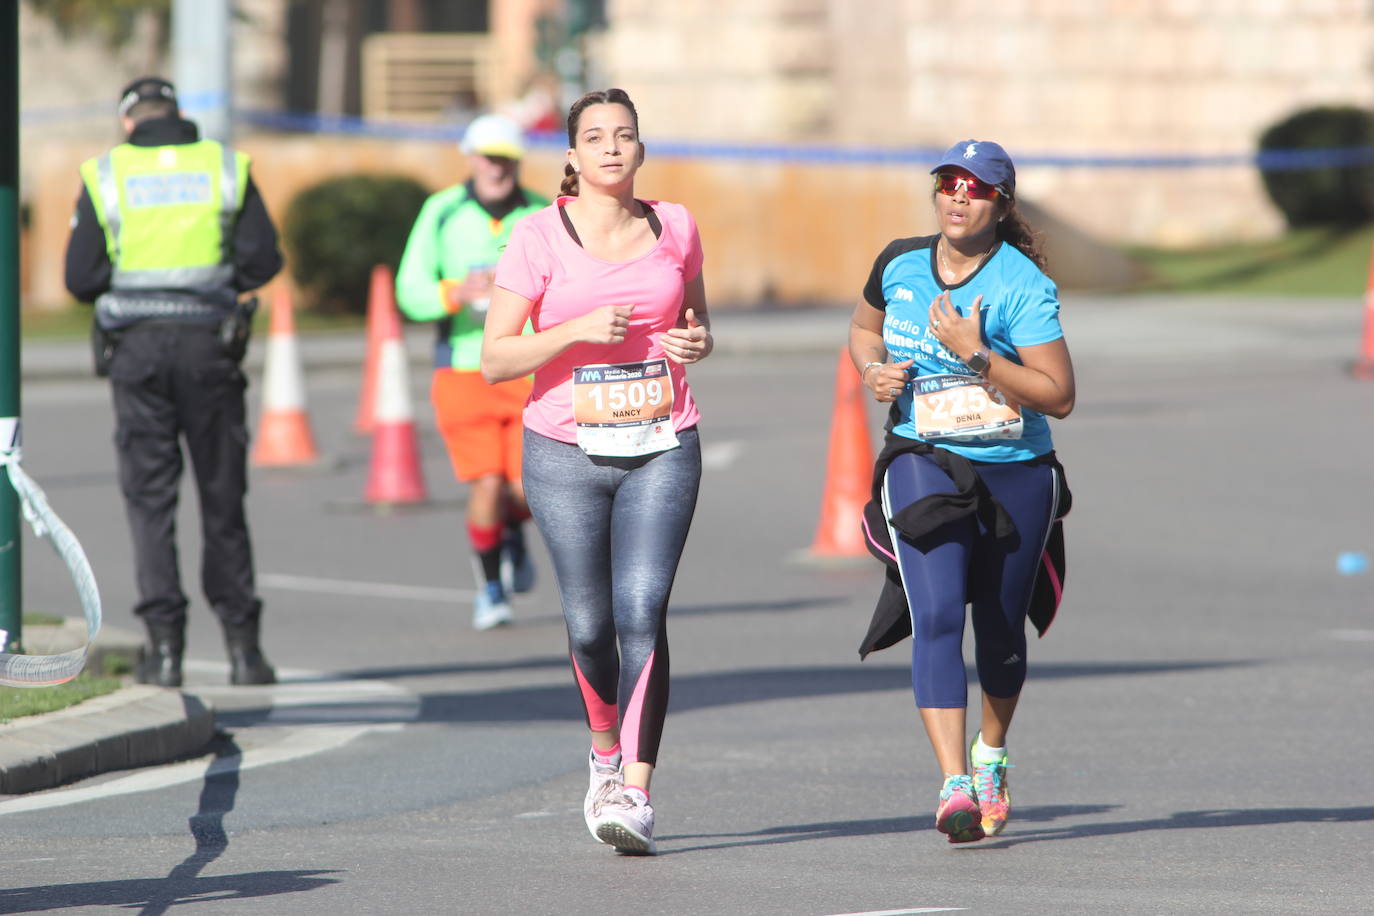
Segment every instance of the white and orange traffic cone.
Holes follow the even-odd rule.
[[[372,434],[375,420],[375,398],[381,349],[386,336],[389,323],[396,320],[396,307],[393,276],[389,266],[382,264],[374,265],[371,273],[367,308],[366,349],[362,384],[354,426],[356,432],[363,435]]]
[[[406,351],[402,336],[399,317],[393,305],[386,309],[379,309],[376,316],[380,339],[373,396],[372,451],[364,498],[368,503],[388,505],[412,504],[426,501],[427,495],[420,467],[418,440],[411,402]]]
[[[319,458],[306,411],[304,377],[295,331],[291,295],[285,284],[278,284],[273,290],[268,339],[266,345],[262,410],[251,460],[255,466],[268,467],[308,466],[318,463]]]
[[[818,561],[836,561],[869,556],[862,532],[862,510],[870,497],[874,455],[867,423],[863,387],[846,350],[841,350],[836,374],[836,390],[829,443],[826,480],[817,530],[806,558]]]

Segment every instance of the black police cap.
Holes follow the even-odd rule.
[[[121,117],[126,116],[131,108],[141,102],[155,100],[168,101],[175,105],[177,104],[175,89],[172,83],[159,77],[143,77],[133,81],[121,92],[117,110]]]

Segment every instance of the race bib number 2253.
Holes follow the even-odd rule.
[[[942,374],[922,376],[912,379],[913,421],[918,435],[924,439],[945,439],[964,440],[998,438],[1017,439],[1022,437],[1022,418],[1018,407],[1008,403],[997,388],[977,376]]]

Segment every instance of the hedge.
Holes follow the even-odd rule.
[[[387,264],[394,272],[400,261],[411,227],[430,191],[410,177],[395,175],[351,175],[326,180],[299,193],[289,204],[283,223],[283,242],[287,251],[293,277],[305,300],[305,307],[335,313],[365,314],[371,271],[376,264]]]

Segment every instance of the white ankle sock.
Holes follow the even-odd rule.
[[[1006,751],[1005,747],[992,748],[984,744],[980,733],[971,750],[971,755],[973,762],[983,764],[1000,763],[1005,756]]]

